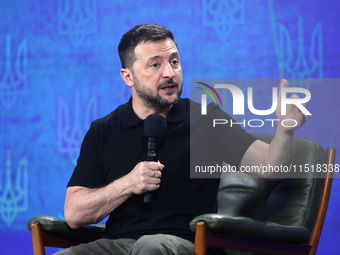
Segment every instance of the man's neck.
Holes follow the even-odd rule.
[[[163,109],[155,109],[149,106],[145,105],[145,103],[141,102],[136,102],[136,100],[132,100],[132,107],[136,115],[141,119],[147,119],[145,118],[152,114],[159,114],[165,117],[166,117],[169,112],[173,106],[173,104]]]

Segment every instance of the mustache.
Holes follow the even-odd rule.
[[[177,87],[178,87],[178,82],[173,78],[168,80],[167,80],[163,82],[160,84],[159,84],[158,88],[160,89],[168,85],[173,85]]]

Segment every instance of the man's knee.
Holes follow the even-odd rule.
[[[164,248],[169,242],[169,238],[165,235],[157,234],[159,235],[146,235],[139,238],[136,242],[133,247],[133,250],[138,251],[148,252],[152,252],[154,253],[147,253],[150,254],[156,254],[155,252],[165,252],[165,248]],[[158,254],[162,254],[164,253],[160,253]]]
[[[129,254],[137,255],[140,254],[191,254],[191,252],[187,252],[192,250],[193,255],[193,244],[190,242],[181,238],[169,235],[158,234],[156,235],[147,235],[143,236],[137,240]],[[180,252],[184,251],[185,253]]]

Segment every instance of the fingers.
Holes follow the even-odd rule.
[[[150,178],[149,177],[149,182],[151,183],[160,182],[160,178],[162,177],[162,171],[164,167],[164,165],[159,163],[160,162],[145,162],[146,166],[145,166],[147,170],[146,173]]]
[[[149,162],[145,161],[137,164],[135,168],[131,171],[130,175],[132,178],[131,180],[134,184],[135,189],[134,193],[136,194],[140,194],[158,189],[160,186],[161,181],[162,173],[161,171],[164,169],[164,165],[158,162]]]
[[[288,86],[288,81],[285,79],[281,79],[280,84],[278,96],[278,108],[281,107],[281,98],[282,88],[287,88]]]
[[[162,171],[164,167],[164,165],[158,162],[145,162],[146,166],[145,167],[151,171],[147,171],[149,174],[151,178],[161,178],[162,176],[161,170]]]
[[[159,162],[147,161],[141,163],[144,163],[146,166],[147,167],[152,170],[162,171],[164,167],[164,165]]]
[[[151,177],[154,178],[161,178],[162,176],[162,175],[161,171],[157,171],[156,169],[156,171],[152,170],[152,174]]]
[[[288,87],[288,81],[285,79],[281,79],[280,83],[280,87]]]
[[[285,79],[281,79],[280,83],[279,92],[279,100],[281,97],[282,88],[287,88],[288,86],[288,81]]]
[[[298,123],[297,127],[301,126],[305,122],[307,118],[305,114],[295,105],[290,105],[290,111],[291,111],[294,118],[297,122]],[[299,99],[300,97],[298,95],[294,94],[289,98],[294,99]],[[304,105],[303,103],[302,105]]]

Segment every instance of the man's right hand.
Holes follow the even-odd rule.
[[[158,162],[144,161],[137,164],[134,168],[129,174],[124,177],[128,182],[130,184],[131,190],[133,194],[141,194],[158,189],[160,185],[162,174],[162,170],[164,169],[164,165]]]

